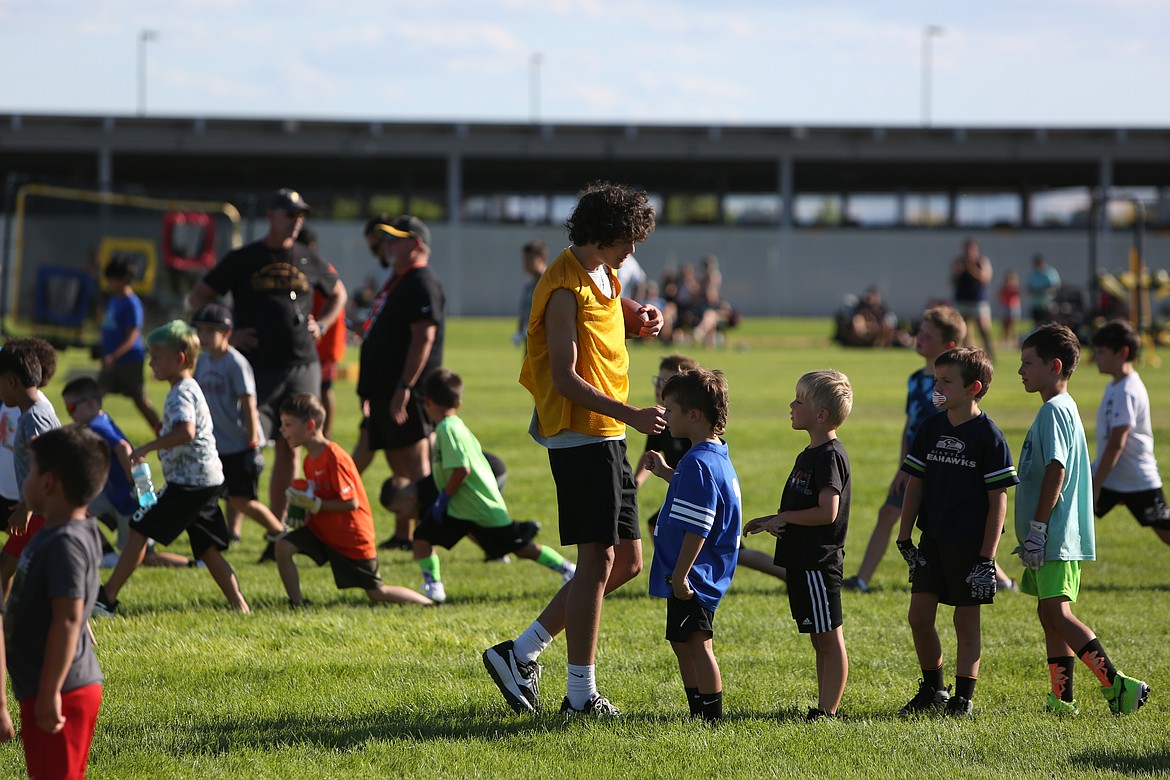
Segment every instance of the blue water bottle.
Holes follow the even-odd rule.
[[[143,461],[133,465],[131,473],[140,508],[148,508],[154,506],[157,502],[157,497],[155,493],[149,464]]]

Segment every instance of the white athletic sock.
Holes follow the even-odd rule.
[[[595,679],[595,665],[578,665],[568,664],[567,695],[571,706],[575,709],[583,709],[585,705],[597,691]]]
[[[524,662],[530,662],[535,661],[542,651],[547,648],[553,638],[538,621],[534,621],[513,643],[513,652],[517,659]]]

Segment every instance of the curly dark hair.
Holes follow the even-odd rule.
[[[600,247],[610,247],[619,241],[628,240],[638,243],[645,241],[655,227],[654,213],[646,192],[626,185],[600,181],[589,185],[578,194],[578,203],[565,224],[571,241],[579,247],[594,244]]]

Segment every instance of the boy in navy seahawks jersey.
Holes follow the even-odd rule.
[[[851,482],[848,456],[835,432],[851,411],[853,395],[849,378],[839,371],[821,370],[805,374],[797,381],[795,399],[790,403],[792,428],[808,432],[811,444],[799,454],[783,492],[778,513],[754,519],[744,527],[745,533],[771,532],[777,539],[775,564],[786,567],[791,612],[800,632],[809,634],[815,652],[818,683],[818,706],[809,710],[808,720],[836,716],[848,675],[848,660],[842,631],[841,586],[845,542],[851,501]]]
[[[650,449],[643,457],[642,467],[671,483],[655,524],[655,548],[650,577],[650,595],[667,598],[667,637],[677,657],[691,715],[710,721],[722,718],[722,680],[712,647],[714,614],[733,577],[737,562],[741,521],[740,487],[726,447],[719,437],[726,425],[728,392],[726,380],[720,372],[698,369],[672,376],[661,390],[671,436],[688,439],[692,446],[673,469],[659,452]]]
[[[944,412],[924,420],[901,468],[910,476],[903,505],[897,545],[908,565],[912,597],[908,616],[922,673],[918,694],[899,711],[903,715],[940,709],[954,715],[970,715],[981,653],[980,605],[991,604],[996,590],[995,552],[1002,533],[1007,504],[1006,490],[1019,482],[1002,432],[978,407],[994,376],[991,359],[982,349],[964,347],[944,352],[935,362],[934,405]],[[957,645],[955,694],[951,696],[943,681],[941,642],[934,624],[939,602],[953,606]],[[915,521],[922,533],[917,548],[910,539]]]

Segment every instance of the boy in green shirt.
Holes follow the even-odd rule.
[[[392,496],[386,507],[396,513],[412,513],[419,507],[424,508],[414,535],[414,556],[423,574],[423,593],[436,602],[445,601],[445,588],[440,575],[440,564],[434,546],[450,549],[465,536],[472,535],[490,559],[511,553],[537,562],[561,574],[565,582],[572,578],[576,566],[555,550],[532,542],[541,526],[533,521],[514,522],[509,515],[492,470],[477,439],[458,415],[463,385],[461,378],[449,369],[439,368],[427,377],[423,389],[425,411],[435,426],[431,475]]]

